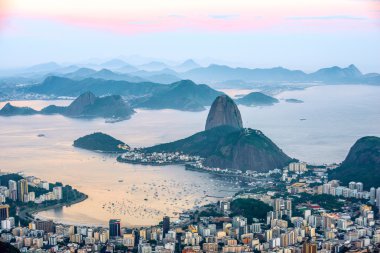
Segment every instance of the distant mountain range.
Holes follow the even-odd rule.
[[[148,82],[140,83],[134,83],[126,81],[120,81],[100,79],[88,78],[80,80],[75,80],[63,77],[51,76],[44,80],[41,84],[25,87],[24,90],[26,92],[57,96],[66,96],[75,97],[85,92],[90,91],[98,96],[110,95],[111,94],[125,96],[139,96],[151,94],[166,87],[166,85]]]
[[[0,81],[16,84],[23,78],[24,82],[31,84],[31,83],[40,82],[45,78],[49,76],[59,76],[77,80],[88,78],[100,78],[108,80],[121,80],[133,82],[153,82],[169,84],[184,79],[190,79],[197,83],[205,83],[217,87],[235,87],[243,84],[247,86],[259,83],[260,84],[281,83],[285,82],[306,83],[343,84],[365,84],[380,85],[380,74],[374,73],[362,74],[356,66],[352,64],[344,68],[335,66],[321,69],[311,73],[306,73],[300,70],[290,70],[282,67],[268,68],[244,68],[240,67],[236,68],[224,65],[212,64],[206,67],[203,67],[193,60],[189,59],[177,65],[173,64],[170,65],[160,61],[152,61],[142,64],[136,65],[130,64],[123,60],[117,58],[98,64],[85,64],[69,65],[65,66],[52,62],[37,65],[27,68],[0,71]]]
[[[35,114],[60,114],[68,117],[85,118],[95,118],[99,117],[108,119],[121,120],[129,119],[134,112],[132,108],[118,95],[114,95],[101,97],[96,97],[92,92],[85,92],[73,101],[70,105],[66,107],[51,105],[42,109],[41,112],[28,107],[16,107],[8,103],[0,110],[0,116],[34,115]]]
[[[267,83],[276,82],[319,82],[329,84],[380,84],[380,74],[370,74],[364,75],[353,65],[343,68],[333,66],[335,67],[321,69],[313,73],[307,74],[305,72],[298,70],[291,70],[280,67],[268,69],[232,68],[228,66],[218,65],[213,64],[205,68],[199,68],[193,69],[182,74],[181,77],[190,79],[196,82],[213,83],[224,82],[232,80],[243,82],[269,82]]]
[[[289,70],[281,67],[269,69],[232,68],[228,66],[216,65],[211,65],[207,67],[201,67],[192,60],[188,60],[181,64],[172,66],[158,62],[151,62],[144,68],[150,70],[139,70],[138,66],[134,68],[121,60],[116,59],[97,65],[103,67],[111,67],[116,70],[127,66],[132,72],[125,73],[103,68],[98,70],[84,67],[79,68],[71,65],[52,72],[59,72],[54,75],[44,75],[45,79],[38,81],[39,77],[27,78],[13,78],[0,81],[0,99],[18,99],[31,96],[55,98],[62,97],[76,97],[88,91],[97,96],[120,95],[136,108],[157,109],[175,109],[187,111],[199,111],[210,105],[213,100],[222,93],[210,87],[224,86],[227,82],[229,87],[234,87],[234,83],[241,83],[245,85],[260,85],[262,92],[254,92],[235,100],[239,104],[250,106],[259,106],[272,105],[278,102],[276,98],[266,95],[271,94],[271,90],[281,89],[281,85],[285,82],[288,86],[292,86],[289,82],[298,83],[353,84],[380,84],[380,74],[363,74],[353,65],[343,68],[335,67],[322,69],[310,74],[297,70]],[[54,63],[47,63],[29,68],[35,71],[40,70],[49,71],[60,66]],[[172,68],[181,69],[193,68],[184,72],[177,72]],[[198,83],[209,83],[213,85],[196,84],[189,80],[194,80]],[[297,100],[287,100],[287,102],[302,102]],[[12,87],[9,83],[20,83]],[[230,83],[225,80],[236,80]],[[294,84],[293,89],[299,87]]]
[[[107,69],[102,69],[98,71],[88,68],[81,68],[73,72],[61,75],[63,77],[69,78],[75,80],[82,80],[88,78],[100,79],[109,80],[117,80],[115,81],[122,80],[132,82],[145,82],[146,80],[140,77],[136,76],[132,76],[128,74],[117,73]]]
[[[167,85],[149,82],[137,83],[133,83],[126,81],[117,81],[100,79],[88,78],[81,80],[74,80],[66,78],[53,76],[48,78],[41,84],[25,88],[26,92],[56,96],[57,97],[62,96],[75,97],[89,90],[97,96],[113,95],[117,94],[126,97],[130,103],[135,108],[160,109],[175,109],[187,111],[197,111],[204,110],[204,106],[211,105],[212,101],[222,93],[202,84],[198,85],[193,82],[188,80],[184,80]]]
[[[209,106],[216,97],[223,93],[215,90],[206,85],[202,84],[198,85],[193,82],[189,80],[184,80],[172,84],[157,92],[148,97],[144,97],[140,99],[132,100],[131,103],[134,107],[152,109],[176,109],[186,111],[201,111],[205,109],[204,106]]]

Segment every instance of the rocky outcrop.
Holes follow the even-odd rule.
[[[65,115],[71,117],[80,117],[93,118],[95,117],[128,119],[134,112],[133,109],[123,100],[121,96],[117,95],[108,96],[102,97],[96,97],[92,92],[86,92],[80,96],[69,105],[63,113]]]
[[[8,103],[0,110],[0,116],[26,115],[41,114],[47,115],[54,114],[61,114],[68,117],[85,118],[97,118],[99,117],[107,119],[108,122],[114,122],[129,119],[134,112],[134,110],[125,102],[121,96],[116,95],[101,97],[96,97],[92,92],[86,92],[78,97],[68,107],[51,105],[43,108],[40,112],[28,107],[16,107]]]
[[[368,189],[371,187],[380,187],[380,138],[373,136],[368,136],[359,139],[355,143],[351,148],[346,158],[342,163],[340,167],[330,172],[330,179],[337,179],[341,181],[346,186],[350,181],[361,182],[364,184],[364,188]]]
[[[221,95],[216,98],[213,103],[210,109],[207,119],[206,123],[205,130],[208,130],[220,126],[227,125],[239,129],[243,128],[242,120],[240,112],[236,104],[231,98],[226,95]]]
[[[18,107],[11,105],[8,101],[0,111],[0,116],[7,116],[26,115],[31,115],[36,114],[39,112],[29,107]]]
[[[97,97],[92,105],[86,107],[82,113],[83,117],[93,117],[114,118],[121,118],[126,119],[130,117],[135,111],[125,102],[121,96],[117,95],[113,95],[111,96],[101,97]]]
[[[261,172],[266,172],[277,168],[280,169],[287,165],[292,160],[282,150],[260,131],[251,129],[244,129],[242,125],[242,119],[238,108],[232,99],[224,94],[215,99],[209,113],[206,124],[206,130],[195,134],[187,138],[180,140],[143,149],[144,152],[182,152],[191,155],[196,155],[205,159],[204,165],[215,168],[225,168],[245,171],[250,170]]]
[[[66,109],[65,114],[69,116],[73,116],[73,117],[82,115],[84,111],[85,111],[87,107],[92,105],[95,103],[96,97],[93,93],[89,92],[85,92],[87,93],[84,93],[74,100]]]

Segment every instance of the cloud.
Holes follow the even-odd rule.
[[[329,16],[296,16],[288,17],[285,19],[292,20],[367,20],[367,18],[365,17],[356,16],[342,15],[333,15]]]
[[[227,20],[236,19],[240,17],[240,15],[238,14],[213,14],[208,16],[211,18],[216,19],[222,19]]]
[[[168,17],[171,18],[178,18],[179,19],[186,18],[186,16],[185,15],[177,14],[169,14]]]

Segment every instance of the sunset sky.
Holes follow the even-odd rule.
[[[104,1],[94,0],[12,0],[0,0],[0,68],[8,68],[50,61],[65,63],[88,60],[94,58],[105,59],[123,56],[138,55],[177,61],[193,58],[205,64],[212,62],[251,67],[271,67],[280,66],[308,71],[313,71],[318,68],[335,65],[344,66],[354,63],[364,72],[380,72],[380,1],[370,0],[269,0],[262,1],[250,0],[111,0]]]

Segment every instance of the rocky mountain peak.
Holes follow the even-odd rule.
[[[221,95],[216,98],[213,103],[210,109],[207,119],[205,129],[206,130],[220,126],[225,125],[231,126],[239,129],[243,128],[242,120],[240,112],[236,104],[231,98],[226,95]]]
[[[13,106],[8,102],[7,102],[2,109],[2,110],[7,111],[13,108]]]
[[[94,104],[96,97],[92,92],[85,92],[77,98],[67,107],[66,114],[72,116],[81,115],[87,106]]]

